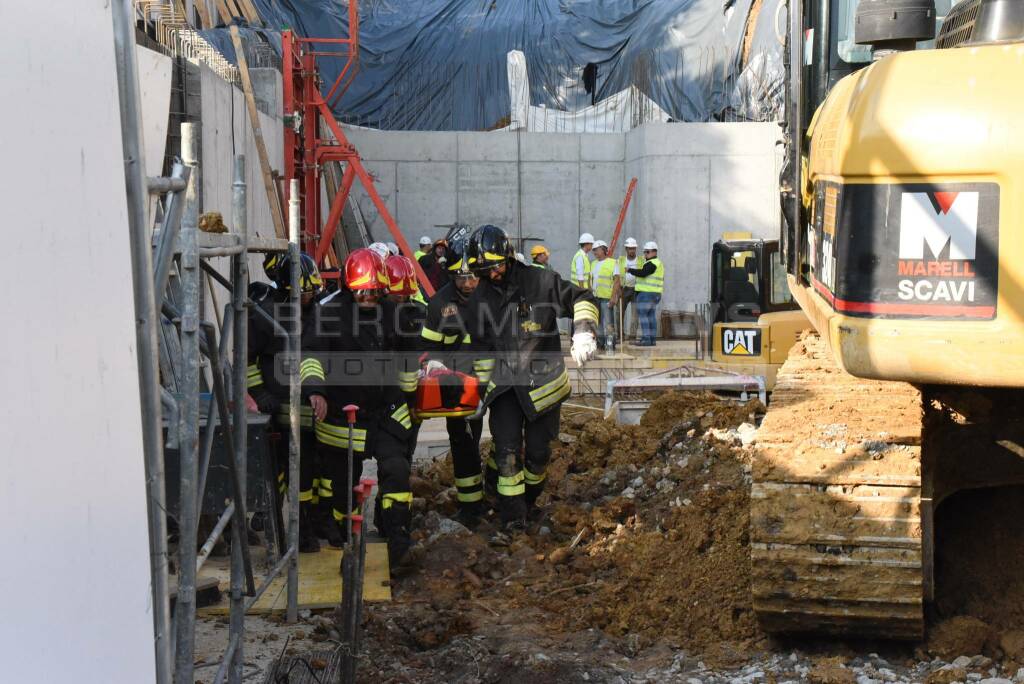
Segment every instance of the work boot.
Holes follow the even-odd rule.
[[[387,542],[389,557],[389,568],[394,576],[399,576],[406,573],[419,559],[423,555],[421,550],[415,552],[409,529],[411,521],[411,512],[407,503],[393,502],[391,506],[382,510],[382,524],[387,533]]]
[[[510,546],[515,536],[521,534],[525,533],[527,529],[525,521],[521,519],[517,519],[503,523],[495,533],[491,537],[489,541],[491,546],[506,547]]]
[[[250,527],[253,532],[263,532],[265,528],[264,512],[260,511],[256,511],[252,516],[250,520]]]
[[[320,546],[313,529],[312,510],[312,503],[307,501],[300,502],[299,511],[299,553],[314,553],[320,551]]]
[[[482,507],[481,502],[460,502],[455,518],[457,521],[472,531],[480,524],[482,512]]]

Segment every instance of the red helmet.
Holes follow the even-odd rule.
[[[368,248],[360,248],[351,252],[346,259],[344,267],[345,284],[351,290],[355,291],[378,290],[388,290],[389,282],[383,258],[376,252]]]
[[[389,290],[392,295],[415,295],[418,291],[418,284],[414,266],[410,258],[401,255],[391,255],[386,260],[387,273],[390,285]]]

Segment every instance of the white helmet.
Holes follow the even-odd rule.
[[[644,251],[651,250],[658,251],[658,246],[655,241],[647,241],[643,246]]]
[[[593,235],[588,232],[581,234],[578,243],[581,245],[590,243],[590,244],[594,243],[594,239]]]
[[[381,242],[377,242],[370,244],[368,248],[378,253],[381,257],[386,259],[390,252],[389,251],[387,245]]]
[[[429,247],[432,243],[431,237],[423,235],[419,240],[419,247]]]
[[[388,252],[392,255],[398,255],[400,252],[399,248],[396,243],[392,242],[388,242],[386,246],[387,246]]]
[[[526,262],[524,254],[520,252],[516,252],[515,255],[516,260],[520,262],[525,264]]]
[[[607,248],[608,246],[606,242],[602,240],[598,240],[593,243],[593,248],[596,249],[600,247]]]
[[[638,244],[635,238],[630,237],[625,240],[624,245],[627,248],[637,248]]]

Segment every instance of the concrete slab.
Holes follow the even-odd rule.
[[[574,162],[578,161],[580,157],[580,134],[566,133],[532,133],[521,136],[521,157],[522,161]]]
[[[460,164],[458,168],[457,186],[458,220],[474,225],[490,222],[503,227],[514,234],[518,226],[518,167],[516,163],[496,162],[472,162]]]
[[[515,162],[518,158],[518,134],[506,132],[458,132],[457,137],[458,161],[498,161]]]
[[[610,241],[628,185],[628,179],[624,177],[622,164],[613,162],[585,162],[580,164],[580,223],[582,230],[592,232],[597,238]],[[620,239],[620,246],[627,235],[623,234]],[[566,258],[572,258],[570,253]]]
[[[362,129],[346,129],[345,133],[358,150],[363,159],[382,161],[457,161],[457,143],[455,135],[445,132],[395,131],[384,132]]]
[[[441,235],[445,229],[434,227],[438,224],[448,224],[456,221],[458,215],[456,187],[457,164],[453,162],[402,162],[397,164],[397,220],[407,240],[414,245],[421,235]]]
[[[588,161],[623,162],[625,158],[625,136],[620,134],[591,133],[580,135],[580,161]]]

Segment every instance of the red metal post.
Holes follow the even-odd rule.
[[[413,252],[376,189],[372,178],[363,166],[358,153],[345,136],[327,102],[337,103],[348,87],[358,68],[359,38],[358,0],[349,0],[349,37],[333,39],[297,37],[291,30],[282,32],[284,103],[286,126],[284,141],[286,177],[300,179],[302,228],[301,237],[303,250],[314,255],[319,266],[331,251],[331,245],[354,181],[357,177],[403,254],[412,258]],[[322,164],[329,161],[340,161],[346,166],[342,182],[326,219],[322,220],[321,190]],[[347,60],[325,98],[320,89],[317,56],[343,57]],[[419,264],[414,261],[417,277],[428,296],[433,294],[433,288]],[[326,125],[335,140],[321,134],[321,124]]]
[[[614,255],[615,250],[629,205],[637,183],[637,178],[633,177],[630,182],[620,211],[615,229],[610,243],[608,252],[609,256]]]

